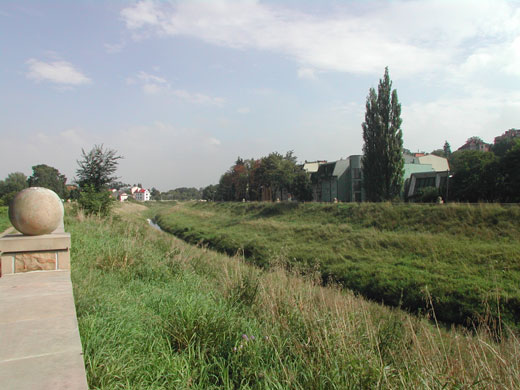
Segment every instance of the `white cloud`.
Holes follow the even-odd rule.
[[[440,2],[436,0],[417,1],[373,2],[367,5],[337,7],[333,12],[317,16],[254,1],[237,2],[231,1],[163,3],[146,1],[124,9],[121,13],[127,27],[133,31],[145,29],[160,35],[191,36],[212,44],[234,48],[250,48],[273,51],[292,56],[302,65],[302,69],[331,70],[361,74],[366,73],[380,74],[387,64],[395,77],[407,76],[424,72],[436,72],[459,63],[480,49],[481,42],[512,41],[520,34],[520,12],[513,4],[503,0]],[[309,71],[303,71],[302,75],[311,75]]]
[[[38,82],[45,81],[51,82],[56,84],[73,86],[76,85],[88,84],[92,81],[68,62],[63,61],[45,62],[34,59],[30,59],[26,62],[29,67],[29,71],[26,76],[30,79],[34,80]]]
[[[141,84],[144,93],[150,95],[155,95],[161,93],[165,93],[188,102],[197,104],[221,106],[225,103],[225,99],[218,97],[214,97],[200,93],[195,93],[180,89],[174,89],[166,79],[143,71],[140,71],[135,77],[131,77],[126,80],[127,84],[132,85],[137,83]]]
[[[443,140],[449,140],[453,151],[463,144],[467,138],[477,135],[481,137],[487,142],[493,142],[494,137],[498,135],[518,122],[518,117],[516,113],[520,112],[520,93],[515,92],[497,96],[491,91],[481,90],[471,96],[444,98],[425,103],[415,103],[402,106],[403,131],[405,146],[414,150],[418,148],[424,151],[430,151],[442,147]]]
[[[312,80],[316,79],[315,70],[311,68],[299,68],[297,74],[298,78],[304,79],[308,79]]]
[[[125,43],[121,43],[113,44],[105,43],[104,46],[106,52],[110,54],[121,52],[124,47],[125,47]]]
[[[242,115],[248,114],[252,111],[251,110],[249,107],[242,107],[238,109],[237,108],[237,112],[240,114],[244,114]]]
[[[187,91],[179,89],[171,91],[173,95],[184,100],[192,103],[201,104],[221,106],[225,103],[225,99],[218,97],[212,97],[204,94],[198,93],[191,93]]]
[[[142,1],[135,4],[135,6],[124,9],[121,11],[121,15],[126,24],[128,28],[140,28],[147,25],[153,25],[157,23],[163,17],[162,12],[160,12],[152,1]]]
[[[213,137],[209,137],[208,139],[207,137],[207,142],[211,145],[217,146],[221,144],[221,141]]]
[[[138,73],[137,78],[146,82],[146,83],[150,83],[167,84],[167,82],[165,79],[158,76],[152,75],[142,71]]]

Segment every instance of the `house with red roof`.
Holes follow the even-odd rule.
[[[138,188],[133,194],[135,200],[140,201],[149,201],[151,196],[150,192],[146,189]]]

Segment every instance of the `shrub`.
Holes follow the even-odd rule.
[[[415,201],[419,202],[428,203],[433,203],[437,202],[439,196],[439,192],[437,188],[435,187],[426,187],[419,189],[415,198]]]
[[[85,214],[90,215],[94,214],[95,215],[106,216],[110,214],[111,208],[114,202],[113,198],[108,191],[103,191],[97,192],[92,185],[88,185],[83,188],[80,193],[78,201],[79,206]]]

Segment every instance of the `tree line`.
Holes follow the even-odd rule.
[[[460,150],[453,153],[449,156],[450,169],[453,176],[450,180],[450,191],[449,200],[465,202],[477,202],[481,201],[496,202],[520,202],[520,140],[511,139],[500,142],[492,146],[490,151],[466,150]]]
[[[297,162],[297,158],[291,150],[284,155],[277,152],[273,152],[266,156],[256,159],[243,159],[238,157],[234,164],[221,176],[218,184],[205,187],[202,191],[202,199],[216,201],[249,201],[274,200],[284,197],[302,201],[312,200],[312,189],[310,180],[307,174]]]
[[[69,192],[66,186],[66,179],[65,175],[61,174],[57,169],[45,164],[40,164],[32,167],[33,173],[29,178],[24,173],[18,172],[10,173],[4,180],[0,180],[0,205],[7,205],[18,192],[28,187],[44,187],[53,190],[60,198],[65,199],[69,197]]]

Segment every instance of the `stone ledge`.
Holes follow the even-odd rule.
[[[19,390],[88,390],[87,384],[70,278],[70,271],[50,271],[10,275],[0,279],[0,313],[4,319],[0,326],[0,389]]]
[[[28,236],[21,234],[9,234],[0,238],[0,252],[5,254],[10,253],[30,252],[37,251],[45,251],[68,250],[71,245],[70,233],[53,233],[49,234],[36,236]]]

